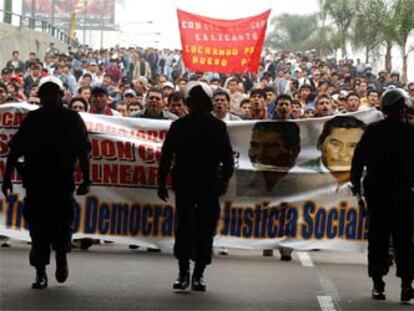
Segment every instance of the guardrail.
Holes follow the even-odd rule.
[[[52,25],[44,20],[34,19],[28,16],[25,16],[4,10],[0,10],[0,20],[7,24],[22,28],[28,28],[36,31],[40,31],[46,33],[59,40],[64,42],[70,46],[74,47],[78,47],[79,43],[77,39],[73,39],[65,32]]]

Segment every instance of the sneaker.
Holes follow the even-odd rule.
[[[280,259],[283,261],[291,261],[292,259],[292,255],[293,250],[289,248],[284,248],[284,247],[279,249],[279,252],[281,256]]]
[[[153,248],[149,247],[146,251],[149,253],[161,253],[161,249],[157,248]]]
[[[401,294],[400,298],[401,302],[407,302],[412,299],[414,299],[414,289],[411,287],[403,287],[401,291]]]
[[[264,251],[263,249],[262,255],[265,257],[273,257],[273,250],[271,249],[265,249]]]
[[[386,298],[385,294],[383,290],[382,291],[375,288],[373,288],[372,291],[372,299],[377,300],[385,300]]]
[[[36,279],[34,283],[32,283],[32,289],[44,289],[48,287],[48,281],[47,276],[45,271],[39,272],[38,270],[36,274]]]
[[[190,284],[190,273],[188,272],[184,273],[180,273],[177,279],[174,283],[173,285],[173,289],[177,291],[184,291],[188,289]]]
[[[192,285],[191,287],[193,291],[197,291],[204,292],[206,291],[206,284],[204,280],[202,275],[193,275],[192,280]]]
[[[9,248],[11,247],[11,243],[9,239],[5,240],[4,239],[0,246],[3,248]]]
[[[68,267],[67,258],[65,253],[61,254],[56,254],[56,267],[55,276],[58,283],[64,283],[68,277]]]
[[[80,249],[83,250],[88,250],[93,244],[93,240],[89,238],[82,238],[84,239],[80,239]]]
[[[139,249],[139,246],[137,245],[129,245],[129,249],[134,250]]]
[[[229,254],[229,253],[228,249],[224,247],[220,247],[219,250],[219,252],[217,252],[221,255],[225,255],[224,256]]]

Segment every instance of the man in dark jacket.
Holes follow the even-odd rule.
[[[62,107],[63,86],[61,81],[55,77],[46,77],[41,80],[38,92],[41,108],[28,113],[20,128],[10,141],[10,151],[7,162],[2,187],[3,194],[7,197],[12,190],[11,175],[17,164],[20,157],[24,157],[23,180],[23,185],[26,190],[24,217],[28,224],[32,243],[30,255],[30,264],[36,268],[36,280],[31,287],[35,289],[43,289],[47,287],[46,265],[49,265],[51,246],[56,253],[56,271],[55,275],[58,282],[62,283],[68,278],[68,270],[66,253],[70,251],[74,217],[74,203],[73,192],[75,188],[74,175],[78,159],[83,175],[83,183],[79,186],[77,194],[82,195],[89,191],[89,160],[88,155],[90,148],[86,127],[78,113]]]
[[[401,280],[401,301],[406,302],[414,298],[414,290],[412,286],[414,275],[413,213],[414,159],[414,150],[412,142],[414,141],[414,131],[408,124],[404,122],[408,100],[400,89],[393,89],[384,94],[382,100],[382,109],[386,117],[384,120],[369,125],[356,147],[353,158],[351,172],[351,178],[354,194],[359,197],[360,207],[364,208],[361,196],[361,177],[366,166],[366,174],[363,182],[364,194],[368,209],[368,273],[373,281],[372,299],[385,300],[385,284],[382,279],[389,271],[388,256],[389,243],[391,236],[394,244],[397,270],[396,274]]]
[[[166,178],[174,159],[174,165],[172,169],[173,187],[175,193],[177,224],[175,234],[174,254],[179,264],[179,277],[172,287],[176,290],[184,290],[188,288],[190,276],[190,259],[195,260],[195,265],[192,278],[192,289],[196,291],[206,291],[206,286],[203,279],[203,275],[206,265],[211,264],[213,240],[220,212],[219,196],[224,194],[227,189],[228,182],[233,172],[234,161],[230,142],[225,123],[211,115],[212,105],[212,90],[205,83],[189,83],[185,98],[189,109],[189,114],[173,122],[163,144],[161,159],[159,167],[158,196],[165,202],[168,198],[168,192],[166,188]]]

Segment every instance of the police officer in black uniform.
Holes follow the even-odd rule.
[[[392,89],[383,94],[382,101],[382,109],[386,119],[369,125],[357,146],[352,160],[351,179],[354,193],[359,199],[361,208],[364,208],[362,198],[361,179],[365,166],[366,172],[363,182],[364,195],[367,203],[368,229],[368,273],[373,282],[372,298],[381,300],[385,299],[385,284],[382,277],[387,274],[389,269],[388,255],[390,236],[394,244],[397,270],[396,274],[401,280],[401,302],[407,302],[414,297],[414,291],[412,287],[412,281],[414,277],[413,211],[414,161],[414,133],[412,128],[404,121],[407,107],[410,102],[401,89]]]
[[[5,196],[12,192],[11,175],[17,164],[20,157],[24,157],[23,180],[23,185],[26,190],[24,216],[28,224],[32,243],[30,255],[30,264],[36,268],[36,279],[31,287],[35,289],[43,289],[47,287],[48,283],[46,268],[50,260],[51,246],[56,253],[56,268],[55,277],[59,283],[63,283],[68,277],[68,269],[66,253],[70,251],[74,217],[74,202],[73,193],[75,188],[74,175],[78,159],[83,175],[83,181],[77,191],[80,196],[89,192],[89,155],[90,145],[85,124],[78,113],[62,107],[63,86],[61,81],[55,77],[44,77],[40,82],[39,86],[40,108],[29,113],[18,131],[9,142],[10,149],[3,181],[2,190]]]
[[[163,145],[161,159],[159,167],[158,190],[158,196],[165,202],[168,198],[168,192],[166,188],[167,175],[173,162],[172,174],[173,186],[175,193],[177,224],[176,224],[174,254],[179,264],[179,276],[173,286],[174,290],[185,290],[189,287],[190,273],[190,258],[195,262],[192,278],[192,290],[199,291],[205,291],[206,287],[203,276],[206,265],[211,264],[213,240],[220,212],[219,196],[226,193],[228,182],[233,172],[234,161],[230,142],[225,123],[211,115],[213,94],[208,85],[200,82],[193,82],[188,85],[185,97],[190,113],[172,123]]]

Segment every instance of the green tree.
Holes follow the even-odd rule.
[[[383,0],[360,0],[358,3],[358,9],[355,15],[353,25],[353,34],[352,41],[356,48],[365,48],[365,62],[369,63],[370,54],[375,53],[384,41],[383,31],[384,27],[384,20],[388,12],[385,4]]]
[[[317,18],[316,14],[307,15],[287,14],[288,13],[274,17],[271,21],[271,30],[268,34],[266,41],[266,47],[279,48],[293,51],[298,50],[305,50],[311,48],[316,48],[316,43],[311,40],[318,26],[317,23]]]
[[[405,84],[407,81],[407,61],[408,55],[413,49],[407,46],[408,37],[414,28],[414,0],[396,0],[393,4],[394,20],[394,28],[395,30],[394,39],[397,44],[400,48],[403,65],[402,74],[402,80]]]
[[[340,36],[342,56],[345,57],[347,54],[346,46],[346,42],[348,35],[349,30],[351,26],[354,15],[356,11],[355,0],[326,0],[325,6],[327,11],[329,15],[332,19],[338,30]]]

